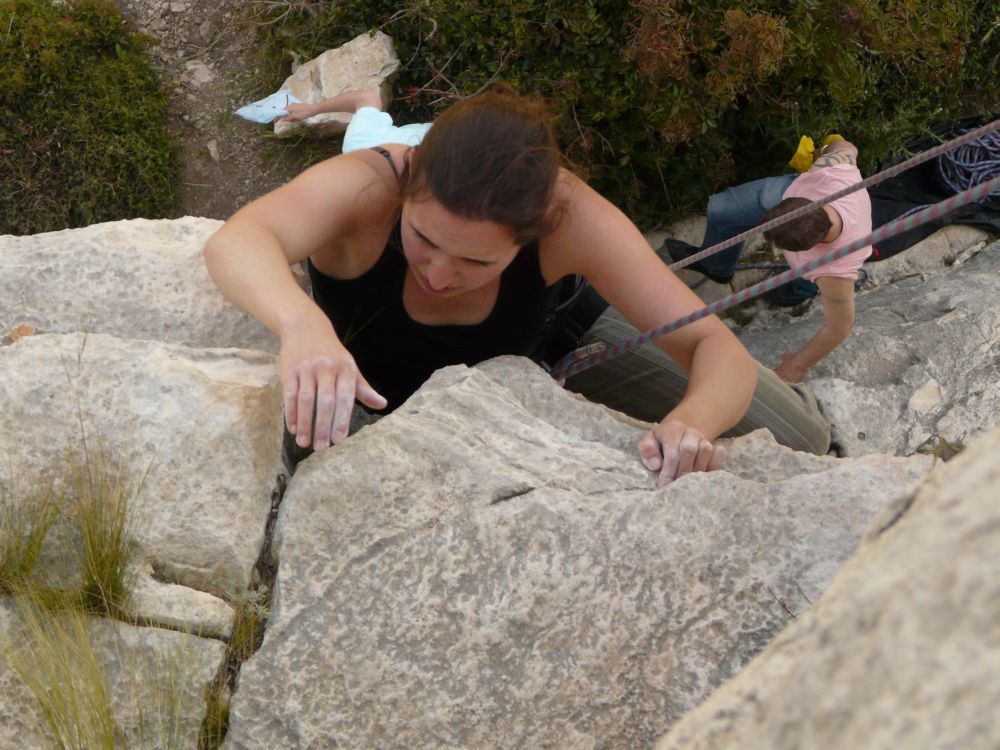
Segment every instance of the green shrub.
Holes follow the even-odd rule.
[[[867,169],[935,121],[996,110],[999,99],[995,66],[1000,36],[992,3],[981,0],[698,0],[408,0],[371,0],[367,2],[284,3],[282,20],[265,27],[277,49],[291,48],[310,57],[375,27],[393,36],[403,67],[396,82],[395,114],[404,122],[428,118],[458,97],[474,93],[498,78],[548,97],[559,116],[558,134],[569,158],[586,169],[591,183],[642,225],[658,224],[692,207],[703,207],[708,195],[729,184],[783,172],[801,134],[840,132],[861,148],[863,168]],[[298,15],[286,12],[297,7],[311,10]]]
[[[68,3],[49,0],[0,0],[0,195],[0,233],[28,234],[123,218],[164,216],[173,205],[177,146],[164,128],[168,99],[144,52],[146,39],[130,31],[113,2],[106,0],[76,0]]]

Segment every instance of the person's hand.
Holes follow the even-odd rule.
[[[662,487],[684,474],[694,471],[710,471],[722,468],[726,455],[726,449],[707,440],[700,431],[680,421],[672,419],[666,419],[653,427],[640,442],[639,450],[642,461],[648,470],[657,472],[657,487]]]
[[[797,363],[795,357],[795,353],[783,352],[779,353],[782,362],[774,370],[775,374],[783,381],[790,384],[798,384],[804,376],[808,368],[804,367]]]
[[[376,410],[385,408],[387,401],[371,387],[359,371],[352,356],[338,339],[327,321],[326,329],[321,325],[283,335],[279,360],[287,428],[296,438],[296,443],[303,448],[312,445],[318,452],[346,438],[355,399]]]
[[[293,122],[299,121],[307,118],[313,116],[313,112],[312,105],[299,103],[288,103],[285,108],[288,110],[289,114],[276,118],[276,122],[282,121]]]

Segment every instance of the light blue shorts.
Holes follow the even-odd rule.
[[[351,151],[394,143],[415,146],[419,144],[430,127],[432,123],[424,123],[395,126],[391,116],[387,113],[371,107],[361,107],[354,115],[347,127],[343,143],[343,152],[347,153]]]

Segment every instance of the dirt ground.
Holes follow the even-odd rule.
[[[176,216],[189,215],[225,219],[247,202],[287,181],[300,170],[289,155],[264,153],[265,143],[258,126],[231,114],[242,105],[271,93],[254,86],[261,74],[254,53],[256,45],[249,0],[116,0],[121,11],[139,30],[156,40],[151,56],[167,81],[173,104],[169,127],[181,143],[181,172]]]

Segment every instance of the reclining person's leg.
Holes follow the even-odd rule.
[[[687,375],[655,345],[648,344],[636,352],[629,352],[569,378],[565,387],[592,400],[647,422],[658,422],[683,396],[687,387]],[[801,393],[784,383],[769,369],[758,363],[758,382],[752,403],[743,419],[724,436],[742,435],[762,427],[768,428],[778,442],[794,449],[824,455],[830,448],[830,425],[820,412],[813,396],[804,387]],[[581,346],[604,342],[609,347],[634,337],[638,332],[610,307],[583,337]]]

